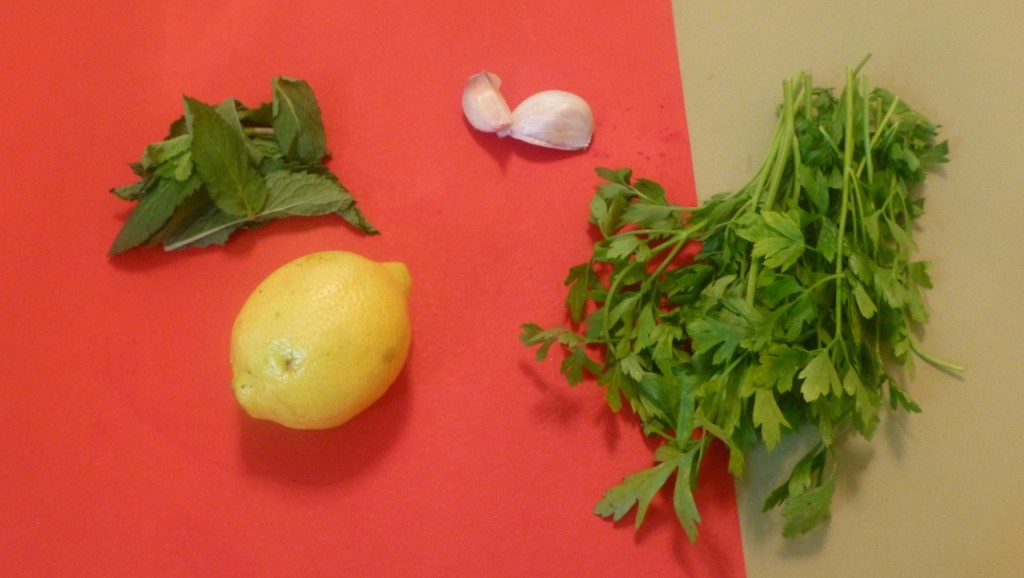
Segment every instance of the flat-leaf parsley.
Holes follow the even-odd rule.
[[[704,452],[715,439],[729,447],[729,471],[742,477],[746,451],[759,442],[772,450],[786,434],[810,426],[819,441],[766,500],[765,510],[781,506],[785,537],[806,533],[828,518],[835,485],[838,438],[849,431],[871,439],[883,407],[920,412],[900,380],[913,377],[915,356],[951,372],[964,368],[923,353],[915,340],[914,328],[929,319],[923,292],[931,287],[927,262],[914,260],[913,226],[923,210],[923,199],[914,192],[932,165],[947,162],[947,142],[936,142],[937,126],[886,89],[870,88],[859,72],[862,65],[848,71],[841,95],[811,85],[811,77],[802,73],[785,82],[773,139],[762,165],[747,185],[736,192],[718,195],[693,208],[670,204],[662,187],[648,179],[634,179],[629,169],[597,169],[603,180],[590,205],[590,222],[602,233],[588,261],[569,269],[567,305],[572,325],[545,329],[534,323],[523,324],[521,339],[544,359],[554,344],[566,351],[561,370],[571,385],[593,374],[616,412],[626,399],[646,434],[661,437],[652,468],[628,475],[599,501],[594,513],[617,520],[635,507],[638,527],[655,493],[675,475],[673,507],[690,540],[696,540],[700,518],[693,496]]]

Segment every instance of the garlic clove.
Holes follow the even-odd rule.
[[[588,104],[581,97],[569,92],[558,90],[548,90],[531,95],[513,110],[509,135],[519,140],[544,147],[565,150],[580,150],[588,147],[592,137],[594,124],[592,112]]]
[[[512,113],[505,99],[499,89],[501,82],[500,78],[494,73],[484,71],[470,77],[464,89],[462,100],[463,111],[470,124],[479,131],[495,133],[506,133],[512,122]]]

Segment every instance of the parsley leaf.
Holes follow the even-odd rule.
[[[918,188],[933,165],[947,161],[948,146],[935,140],[938,127],[887,89],[869,89],[857,69],[849,69],[842,92],[814,87],[804,72],[785,82],[774,135],[762,166],[742,189],[713,196],[692,209],[671,204],[662,186],[648,179],[635,179],[630,169],[597,168],[601,182],[589,205],[589,220],[601,234],[588,260],[572,267],[566,280],[570,326],[545,329],[534,323],[524,324],[521,340],[543,359],[559,348],[565,353],[561,371],[572,386],[594,376],[614,412],[629,404],[646,434],[663,441],[654,452],[654,466],[628,475],[600,499],[594,513],[617,520],[635,509],[637,527],[643,522],[652,499],[674,474],[673,505],[688,538],[695,541],[700,518],[693,498],[704,452],[716,440],[730,449],[729,469],[737,478],[745,473],[745,451],[762,442],[771,451],[789,433],[809,427],[820,442],[791,469],[787,481],[768,494],[764,510],[780,508],[785,537],[807,533],[828,519],[839,461],[838,440],[850,433],[871,439],[885,404],[892,410],[921,411],[903,386],[902,378],[912,379],[915,357],[955,373],[965,368],[922,351],[912,336],[929,317],[923,293],[932,286],[928,262],[915,261],[914,222],[924,211]],[[904,370],[896,375],[893,360]]]
[[[616,522],[636,506],[634,524],[637,529],[642,525],[651,502],[661,488],[674,473],[677,477],[673,499],[673,506],[678,519],[692,541],[697,538],[697,525],[701,521],[692,493],[692,481],[693,465],[697,457],[698,446],[694,444],[685,451],[681,451],[670,445],[660,446],[655,453],[656,466],[633,473],[625,477],[621,483],[608,490],[594,508],[594,513],[603,517],[610,517]]]
[[[803,380],[801,389],[804,399],[808,402],[813,402],[821,396],[842,390],[841,382],[836,369],[831,360],[828,350],[823,349],[813,356],[798,376]]]

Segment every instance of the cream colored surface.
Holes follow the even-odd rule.
[[[933,315],[922,340],[926,349],[970,367],[962,380],[921,365],[910,390],[925,412],[886,419],[872,443],[857,441],[844,447],[843,471],[830,522],[812,535],[794,540],[781,539],[778,514],[760,514],[761,501],[795,456],[783,446],[772,455],[758,454],[750,461],[748,478],[737,483],[748,575],[752,578],[785,576],[1024,577],[1024,427],[1024,354],[1020,339],[1024,316],[1024,150],[1024,1],[858,0],[843,2],[673,0],[697,186],[700,197],[740,187],[756,167],[772,130],[774,109],[781,99],[781,80],[806,69],[820,86],[839,86],[846,66],[855,66],[866,53],[874,54],[864,72],[873,84],[888,87],[941,125],[950,145],[950,164],[926,183],[927,204],[918,237],[920,257],[932,261],[935,287],[928,295]]]

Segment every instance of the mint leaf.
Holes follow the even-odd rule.
[[[311,165],[319,164],[325,155],[326,139],[321,117],[321,112],[312,89],[305,81],[281,77],[277,77],[272,81],[274,98],[273,103],[273,124],[275,136],[280,147],[288,159]]]
[[[167,137],[145,147],[140,161],[128,164],[139,180],[109,191],[125,201],[139,201],[111,246],[111,255],[142,245],[163,244],[166,250],[222,244],[238,229],[257,227],[271,220],[291,216],[338,215],[367,235],[379,232],[356,206],[353,196],[323,164],[325,137],[316,100],[307,82],[283,78],[273,79],[275,100],[250,109],[231,97],[214,106],[183,96],[185,114],[171,123]]]
[[[186,134],[148,145],[145,149],[139,164],[144,171],[150,171],[158,166],[184,154],[189,153],[191,145],[191,137]]]
[[[342,218],[358,229],[369,235],[375,235],[380,233],[356,206],[355,203],[345,208],[336,212]]]
[[[334,213],[352,205],[353,201],[347,191],[331,178],[315,174],[277,170],[267,175],[266,183],[269,193],[268,201],[264,210],[250,217],[241,217],[224,212],[218,207],[211,207],[188,227],[171,237],[167,242],[168,248],[199,247],[224,244],[233,232],[244,226],[252,226],[272,220],[289,216],[313,216]]]
[[[185,96],[186,116],[189,120],[192,158],[200,175],[205,183],[212,199],[223,212],[232,215],[253,218],[265,205],[269,192],[259,172],[251,165],[248,148],[240,135],[213,107]]]
[[[278,170],[266,175],[266,183],[271,193],[265,209],[258,217],[263,218],[290,215],[312,216],[326,214],[342,210],[353,204],[352,196],[336,181],[327,177],[309,173]]]
[[[233,98],[228,98],[215,107],[216,111],[237,134],[239,138],[244,144],[249,155],[250,163],[254,166],[258,166],[263,159],[265,149],[261,148],[257,142],[246,137],[245,131],[241,121],[241,115],[247,110],[245,106]]]
[[[143,193],[148,188],[153,186],[157,179],[152,178],[152,175],[146,175],[141,179],[130,184],[122,186],[111,188],[110,193],[125,201],[137,200]]]
[[[166,225],[179,205],[202,185],[197,177],[184,182],[173,179],[164,179],[159,181],[154,190],[142,195],[111,246],[109,254],[113,255],[144,244]]]
[[[199,248],[226,243],[231,234],[249,222],[246,218],[228,214],[224,212],[215,206],[210,206],[206,211],[184,228],[168,238],[165,242],[165,249],[172,250],[188,247],[194,247]]]

